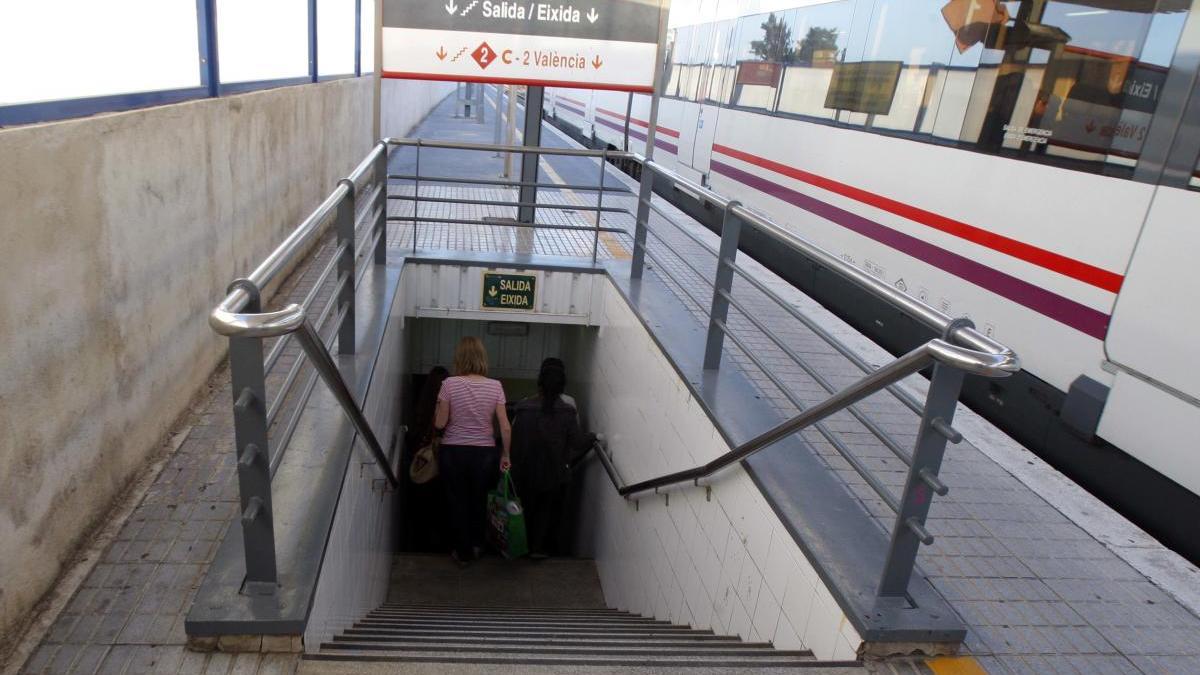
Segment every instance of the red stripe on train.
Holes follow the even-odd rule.
[[[680,132],[660,125],[656,127],[659,132],[675,138],[680,138]],[[597,111],[611,116],[623,121],[625,120],[625,115],[602,108],[596,107]],[[631,117],[630,122],[635,125],[648,129],[650,124],[646,121]]]
[[[972,242],[1114,293],[1119,292],[1123,279],[1122,275],[1013,239],[862,189],[720,144],[713,144],[713,151],[841,195]]]

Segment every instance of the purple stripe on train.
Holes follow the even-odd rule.
[[[655,143],[655,147],[665,150],[673,154],[678,155],[678,146],[663,140],[656,135]],[[623,133],[625,129],[623,125],[606,119],[597,115],[595,122]],[[630,137],[643,141],[646,141],[646,134],[642,133],[631,127],[629,130]]]
[[[960,255],[895,230],[856,214],[743,170],[718,161],[711,161],[712,170],[744,184],[941,269],[980,287],[1007,298],[1097,339],[1104,339],[1111,316]]]

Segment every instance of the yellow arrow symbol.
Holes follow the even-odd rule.
[[[489,288],[488,293],[489,296],[494,298],[497,294],[497,289],[493,286]]]

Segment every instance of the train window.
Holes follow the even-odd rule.
[[[679,96],[697,102],[702,98],[701,94],[706,88],[707,84],[704,80],[706,70],[705,65],[710,56],[711,48],[714,37],[715,24],[710,23],[696,26],[692,35],[692,39],[688,57],[684,66],[687,74],[681,81],[686,83],[686,88],[681,88]]]
[[[844,61],[853,11],[853,3],[847,0],[799,8],[794,18],[793,57],[784,70],[778,108],[781,112],[831,119],[838,112],[836,108],[825,106],[836,65]]]
[[[955,39],[982,42],[986,53],[975,76],[969,104],[962,111],[961,140],[981,150],[1113,175],[1130,176],[1147,132],[1185,16],[1183,0],[1075,0],[1067,1],[1024,0],[997,4],[989,16],[991,28],[971,34],[959,30]],[[938,117],[955,111],[939,110]]]
[[[670,58],[667,64],[668,71],[667,82],[663,92],[664,96],[679,96],[680,81],[682,73],[681,62],[686,59],[690,45],[690,37],[693,27],[689,26],[675,29],[671,32],[669,39]]]
[[[704,97],[708,102],[717,103],[729,103],[736,71],[735,61],[731,42],[736,28],[736,22],[732,20],[717,23],[713,35],[712,44],[709,54],[707,69],[707,88]]]
[[[794,27],[796,10],[755,15],[739,18],[736,42],[733,50],[734,68],[731,104],[741,107],[774,111],[784,68],[797,57]]]

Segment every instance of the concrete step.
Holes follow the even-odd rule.
[[[744,655],[721,657],[704,654],[681,655],[677,656],[629,652],[583,655],[557,654],[535,651],[512,653],[468,654],[459,650],[445,651],[362,650],[337,648],[327,648],[323,645],[321,651],[315,654],[305,654],[304,659],[319,660],[421,662],[447,662],[454,663],[589,666],[594,665],[660,667],[695,665],[707,667],[740,668],[802,667],[811,664],[819,664],[810,656],[776,655],[769,650],[760,656]]]
[[[416,611],[428,613],[477,614],[553,614],[610,615],[638,616],[620,610],[604,607],[593,608],[585,607],[532,607],[506,606],[486,607],[439,604],[428,604],[384,603],[378,607],[378,611]]]
[[[448,618],[394,617],[369,614],[361,621],[398,626],[450,627],[457,626],[526,628],[596,628],[601,629],[610,627],[651,628],[686,628],[664,621],[659,621],[636,618],[604,620],[574,619],[518,619]]]
[[[722,640],[722,636],[700,636],[708,639],[686,636],[648,640],[642,639],[632,643],[628,640],[602,638],[583,638],[572,636],[564,636],[544,638],[531,638],[522,636],[502,637],[458,637],[439,635],[424,636],[377,634],[343,634],[332,637],[334,642],[392,642],[418,644],[433,644],[477,645],[483,648],[493,648],[497,646],[510,645],[533,647],[540,646],[594,646],[619,647],[633,644],[637,647],[658,648],[694,647],[699,648],[721,648],[730,645],[767,649],[771,648],[771,644],[766,642],[745,643],[731,636]]]
[[[643,630],[637,631],[606,629],[598,630],[590,629],[572,630],[540,629],[536,630],[488,629],[476,629],[468,627],[445,628],[441,629],[397,627],[358,624],[346,630],[345,634],[385,634],[400,635],[451,636],[481,638],[490,636],[503,638],[510,637],[584,637],[632,640],[686,636],[702,639],[718,639],[709,632],[675,629],[656,631]]]
[[[763,671],[751,665],[720,667],[691,664],[673,666],[579,665],[500,664],[440,662],[301,660],[296,675],[754,675]],[[812,662],[800,664],[794,668],[803,668],[804,675],[870,675],[861,664],[833,664]]]
[[[321,644],[321,650],[399,651],[416,653],[432,651],[439,652],[496,654],[501,653],[515,654],[524,653],[563,655],[618,655],[623,654],[649,656],[744,656],[756,658],[777,656],[812,657],[811,652],[806,650],[787,651],[775,650],[768,643],[679,643],[669,646],[655,646],[624,642],[599,642],[567,644],[550,642],[517,644],[513,643],[490,644],[443,642],[416,642],[405,640],[350,640],[345,636],[338,636],[333,641]]]
[[[536,613],[530,612],[514,613],[492,612],[431,612],[411,610],[381,609],[370,612],[369,616],[392,618],[412,618],[436,620],[479,619],[500,619],[516,621],[541,620],[572,621],[584,620],[591,621],[636,621],[666,623],[667,622],[633,614],[563,613]]]
[[[683,640],[699,642],[725,641],[738,642],[738,637],[713,635],[711,632],[687,631],[656,635],[651,635],[608,630],[604,631],[578,632],[567,633],[551,631],[533,631],[518,633],[503,630],[491,631],[456,630],[450,631],[401,629],[381,627],[349,628],[344,631],[344,635],[372,635],[418,637],[436,639],[448,639],[487,642],[500,642],[522,640],[621,640],[625,641],[634,640],[642,641],[651,640]]]

